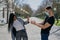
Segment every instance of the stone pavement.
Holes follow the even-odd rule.
[[[26,26],[26,30],[28,35],[28,39],[31,40],[41,40],[41,36],[40,33],[41,29],[40,28],[36,26],[31,24],[27,24]],[[54,26],[53,26],[50,33],[51,33],[49,37],[49,40],[60,40],[60,27]],[[0,26],[0,40],[11,40],[11,35],[8,33],[7,29],[7,25],[3,26]]]
[[[40,36],[41,29],[38,27],[34,25],[29,23],[30,24],[25,25],[28,36],[28,39],[31,40],[41,40],[41,34]],[[3,26],[0,26],[0,40],[11,40],[11,35],[12,34],[8,33],[7,28],[7,24]],[[60,40],[60,27],[54,26],[53,26],[50,32],[49,40]],[[31,18],[38,21],[36,22],[40,22],[42,20],[37,20],[37,18]]]
[[[0,40],[11,40],[10,34],[8,33],[7,28],[7,24],[3,26],[0,26]]]

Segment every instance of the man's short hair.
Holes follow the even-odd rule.
[[[53,8],[50,6],[45,8],[48,10]]]

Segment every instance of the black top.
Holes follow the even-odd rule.
[[[45,29],[41,29],[41,33],[45,34],[49,34],[50,30],[53,25],[55,20],[54,16],[48,17],[48,15],[45,19],[43,26],[47,21],[50,25],[51,24],[51,26],[49,26],[49,27]]]

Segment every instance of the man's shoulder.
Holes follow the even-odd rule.
[[[56,18],[53,16],[48,19],[53,20]]]

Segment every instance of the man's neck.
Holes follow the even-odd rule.
[[[53,12],[51,11],[49,15],[51,16],[48,17],[54,16]]]
[[[48,16],[51,17],[55,15],[53,15]]]

